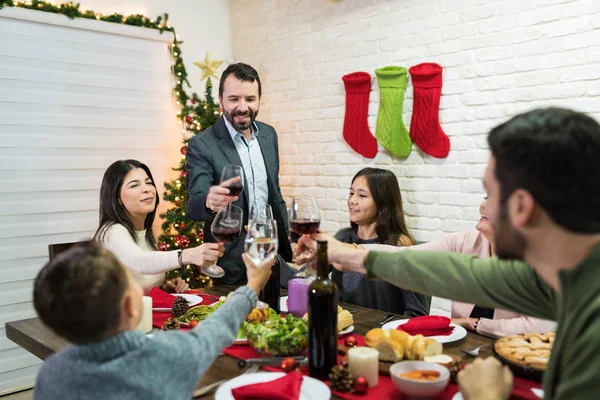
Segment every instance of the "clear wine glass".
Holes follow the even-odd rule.
[[[224,167],[222,171],[220,184],[228,188],[231,196],[237,196],[243,191],[244,187],[244,172],[242,167],[237,165],[229,164]],[[228,181],[237,177],[241,178],[237,182],[231,183],[225,183]]]
[[[255,204],[251,207],[248,220],[248,229],[252,225],[254,221],[262,221],[273,220],[273,215],[271,206],[267,204],[261,203]]]
[[[316,199],[311,197],[304,197],[300,198],[292,198],[289,216],[289,223],[290,231],[294,233],[299,237],[305,234],[312,234],[317,233],[320,225],[320,214]],[[308,249],[303,253],[308,259],[312,252]],[[307,269],[307,276],[310,272],[308,266],[312,265],[308,262]]]
[[[271,219],[257,219],[249,226],[244,248],[246,253],[255,264],[258,265],[263,262],[271,259],[276,256],[278,248],[278,244],[277,225],[275,220]]]
[[[240,234],[243,223],[243,210],[235,205],[229,203],[222,206],[218,213],[216,215],[211,226],[211,233],[221,244],[226,245],[237,239]],[[219,278],[225,275],[225,271],[219,266],[215,264],[210,266],[202,266],[201,271],[206,275],[213,278]]]

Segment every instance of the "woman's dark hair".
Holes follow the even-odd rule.
[[[251,66],[247,64],[243,63],[236,63],[228,66],[222,74],[220,79],[219,88],[219,96],[222,97],[224,90],[224,83],[228,76],[232,74],[239,80],[249,82],[258,82],[258,94],[260,99],[262,92],[261,82],[257,71]]]
[[[556,224],[571,232],[586,234],[600,233],[600,125],[592,118],[582,113],[562,108],[540,108],[518,115],[506,122],[492,129],[488,137],[488,142],[495,161],[495,175],[500,187],[500,202],[503,206],[512,193],[519,188],[526,189]]]
[[[94,236],[94,239],[102,242],[108,229],[115,224],[121,224],[127,229],[133,239],[137,242],[137,238],[133,224],[127,215],[125,207],[120,200],[120,194],[124,181],[125,177],[130,171],[140,168],[144,170],[152,182],[152,184],[156,187],[153,177],[149,168],[144,164],[136,160],[129,159],[127,160],[120,160],[115,162],[109,166],[104,175],[100,191],[99,218],[99,226]],[[159,197],[156,195],[156,202],[154,210],[146,216],[144,223],[144,227],[146,231],[146,239],[153,249],[157,249],[156,239],[152,230],[152,226],[154,221],[159,203]]]
[[[41,269],[35,280],[33,297],[35,309],[44,324],[65,339],[76,344],[86,344],[103,340],[117,333],[121,323],[121,300],[129,285],[127,273],[114,254],[104,249],[102,245],[94,241],[89,241],[74,246],[56,256]]]
[[[377,209],[376,222],[376,232],[379,239],[383,244],[397,245],[403,236],[410,238],[411,242],[414,243],[414,239],[408,230],[405,220],[401,194],[397,178],[394,173],[388,170],[376,168],[364,168],[357,173],[352,180],[352,184],[359,177],[364,176]],[[357,224],[351,222],[352,229],[356,232],[358,228]]]

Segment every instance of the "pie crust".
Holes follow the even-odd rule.
[[[520,366],[527,367],[543,371],[546,369],[550,356],[552,345],[555,339],[555,332],[549,332],[547,333],[529,333],[505,336],[496,341],[494,345],[495,352],[504,359]]]

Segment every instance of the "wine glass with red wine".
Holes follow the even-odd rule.
[[[230,190],[230,196],[237,196],[243,191],[244,187],[244,174],[242,166],[234,165],[230,164],[225,166],[222,171],[221,178],[221,185],[233,178],[239,177],[240,179],[236,182],[228,184],[223,185]]]
[[[221,208],[216,215],[211,226],[211,233],[221,244],[226,245],[236,240],[240,234],[243,223],[243,210],[235,205],[229,203],[221,207]],[[215,264],[210,266],[202,266],[201,269],[204,274],[213,278],[219,278],[225,275],[225,271],[219,266]]]
[[[304,197],[300,198],[292,198],[289,216],[289,223],[290,231],[298,235],[298,239],[301,235],[317,233],[321,222],[319,209],[315,198]],[[305,256],[309,257],[311,253],[310,249],[305,251]]]

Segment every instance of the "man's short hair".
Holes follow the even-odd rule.
[[[232,74],[239,80],[249,82],[258,82],[258,94],[260,99],[262,92],[261,82],[257,71],[251,66],[247,64],[243,63],[236,63],[228,66],[222,74],[220,79],[219,88],[219,96],[222,98],[224,90],[224,83],[228,76]]]
[[[98,242],[91,241],[77,245],[58,255],[44,266],[36,278],[34,288],[34,305],[39,316],[46,325],[59,335],[76,344],[84,344],[102,340],[118,332],[120,324],[122,298],[129,285],[127,273],[114,254],[103,248]]]
[[[500,185],[500,200],[502,205],[515,190],[521,188],[527,190],[556,224],[571,232],[586,234],[600,233],[600,125],[592,118],[582,113],[563,108],[542,108],[518,115],[493,129],[489,134],[488,142],[496,162],[495,175]]]

